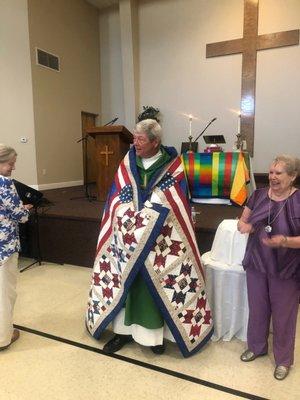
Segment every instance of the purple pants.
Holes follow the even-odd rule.
[[[246,272],[248,293],[249,311],[249,317],[247,337],[248,347],[253,353],[257,355],[267,353],[268,349],[268,341],[270,321],[272,315],[273,335],[273,351],[276,365],[292,366],[294,359],[294,351],[296,327],[300,293],[299,285],[294,279],[287,279],[287,280],[271,277],[258,271],[247,269]]]

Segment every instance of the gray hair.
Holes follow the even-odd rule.
[[[161,127],[156,120],[152,119],[145,119],[136,124],[136,126],[134,130],[134,133],[145,133],[148,137],[149,140],[152,141],[156,139],[160,142],[161,142],[162,136],[162,129]]]
[[[4,163],[9,161],[15,156],[17,156],[17,152],[11,147],[4,145],[5,144],[0,144],[0,163]]]
[[[285,169],[288,175],[290,176],[294,176],[296,177],[300,175],[300,159],[286,154],[283,154],[276,156],[272,163],[276,163],[281,162],[285,164]]]

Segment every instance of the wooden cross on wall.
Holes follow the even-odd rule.
[[[256,65],[257,51],[299,44],[299,29],[295,30],[274,33],[270,34],[258,35],[258,14],[259,0],[244,0],[244,16],[243,37],[239,39],[224,41],[215,43],[207,44],[206,49],[206,58],[242,53],[242,76],[240,109],[241,113],[241,135],[246,139],[247,145],[247,149],[252,156],[254,151],[254,130],[255,108]]]

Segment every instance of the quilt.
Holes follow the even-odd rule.
[[[129,289],[137,274],[141,273],[166,323],[170,329],[183,355],[187,357],[198,351],[212,337],[213,327],[211,311],[207,298],[203,271],[192,222],[190,208],[186,194],[186,181],[181,158],[177,157],[162,170],[146,191],[140,189],[139,178],[136,166],[134,151],[131,149],[119,166],[103,215],[94,266],[86,316],[86,325],[90,333],[97,339],[121,309],[126,299]]]

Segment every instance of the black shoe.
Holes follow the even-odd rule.
[[[151,349],[154,354],[158,354],[159,355],[164,353],[165,351],[165,349],[166,347],[164,343],[162,345],[152,346],[151,345]]]
[[[113,338],[104,345],[103,350],[106,353],[111,354],[116,352],[123,348],[124,345],[133,341],[133,339],[131,335],[122,335],[116,334]]]

